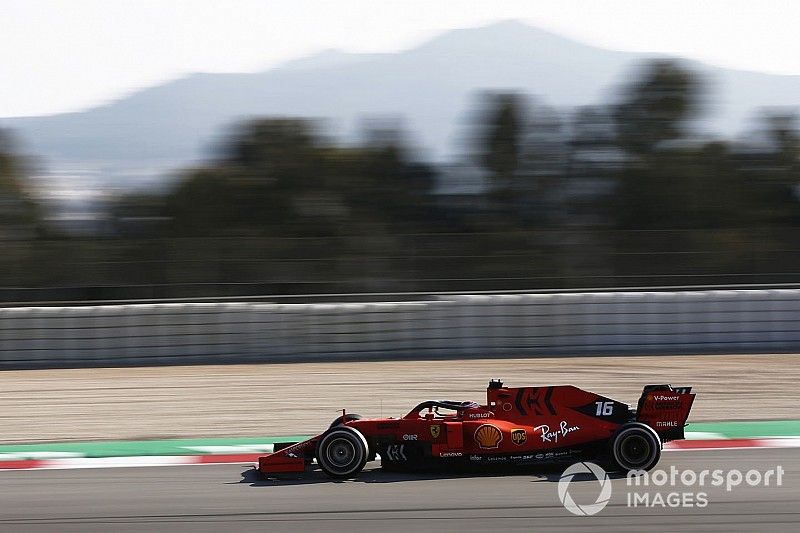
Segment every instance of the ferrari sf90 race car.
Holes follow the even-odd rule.
[[[613,471],[649,470],[659,462],[663,442],[684,438],[684,428],[695,396],[689,387],[673,387],[669,385],[646,385],[635,409],[627,404],[572,386],[553,386],[509,388],[497,379],[488,384],[486,404],[469,401],[432,400],[421,402],[402,418],[365,419],[355,414],[341,413],[326,431],[303,442],[276,444],[273,453],[259,458],[257,470],[266,477],[303,472],[314,460],[329,477],[342,479],[354,477],[379,454],[382,468],[394,470],[439,467],[456,469],[468,467],[524,466],[576,460],[593,460]]]

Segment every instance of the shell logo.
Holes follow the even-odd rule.
[[[481,449],[495,449],[499,447],[499,445],[503,438],[502,432],[495,426],[490,424],[483,424],[475,431],[474,438]]]

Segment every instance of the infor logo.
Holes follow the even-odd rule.
[[[558,484],[558,493],[560,501],[567,510],[573,514],[581,516],[591,516],[596,514],[604,509],[611,497],[612,489],[611,481],[603,468],[592,462],[580,462],[572,465],[566,469],[560,478]],[[570,493],[570,485],[573,477],[580,474],[593,476],[599,482],[600,490],[598,495],[594,503],[581,505],[576,503]]]

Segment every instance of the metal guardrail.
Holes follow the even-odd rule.
[[[770,289],[766,290],[719,290],[437,295],[425,300],[382,302],[293,303],[235,302],[118,304],[93,306],[19,307],[0,308],[0,368],[290,361],[350,359],[656,353],[752,352],[800,350],[800,289]]]

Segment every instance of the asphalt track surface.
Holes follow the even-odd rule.
[[[613,479],[613,494],[608,506],[595,516],[574,517],[564,509],[557,496],[558,471],[543,474],[434,476],[383,473],[371,462],[357,481],[331,482],[316,470],[291,480],[259,481],[248,473],[249,465],[182,466],[177,467],[18,471],[0,472],[0,531],[134,532],[149,531],[211,532],[216,531],[319,531],[335,532],[368,531],[502,532],[517,531],[757,531],[800,531],[800,449],[732,450],[666,453],[657,467],[668,471],[671,464],[680,469],[772,469],[780,465],[785,469],[782,486],[737,487],[728,492],[722,487],[658,488],[656,492],[707,491],[708,506],[701,508],[628,508],[626,478]],[[577,503],[593,503],[600,485],[593,478],[571,483],[570,492]]]

